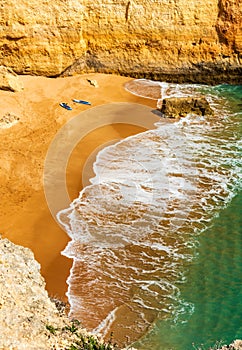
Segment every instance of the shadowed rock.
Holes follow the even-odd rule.
[[[192,98],[190,97],[185,97],[181,98],[167,98],[163,100],[162,104],[160,109],[161,113],[168,117],[173,118],[185,117],[186,115],[190,113],[202,116],[207,115],[212,115],[213,111],[205,97]]]

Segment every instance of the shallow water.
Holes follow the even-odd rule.
[[[106,148],[100,152],[94,166],[95,176],[91,181],[92,185],[85,188],[67,210],[60,212],[59,219],[65,227],[72,240],[63,253],[75,261],[68,281],[69,285],[68,294],[71,306],[71,316],[82,320],[85,327],[106,333],[113,331],[115,340],[117,337],[122,343],[134,341],[147,333],[137,345],[143,349],[182,349],[203,339],[202,334],[207,335],[216,311],[216,307],[204,307],[212,300],[220,300],[224,295],[224,285],[218,288],[218,281],[213,277],[221,274],[216,258],[219,252],[225,260],[220,259],[226,265],[231,252],[227,250],[228,243],[226,229],[215,229],[216,217],[225,213],[234,202],[229,203],[241,187],[241,116],[239,103],[241,96],[241,87],[218,86],[213,88],[202,86],[180,85],[160,83],[158,87],[162,96],[183,96],[205,94],[215,112],[215,117],[205,117],[189,116],[174,124],[157,123],[156,129],[126,139]],[[189,337],[184,336],[184,326],[191,325],[189,329]],[[237,205],[237,214],[233,211],[236,218],[240,217],[241,206]],[[232,234],[237,248],[239,235]],[[217,245],[218,233],[222,244],[219,250]],[[214,299],[212,291],[215,287],[218,294]],[[241,268],[241,262],[237,256],[236,261]],[[210,239],[209,243],[203,242],[206,237]],[[227,303],[227,309],[231,308],[231,303]],[[229,275],[224,275],[224,283]]]

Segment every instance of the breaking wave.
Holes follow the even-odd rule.
[[[58,219],[72,239],[62,254],[75,260],[68,281],[69,286],[68,295],[71,307],[71,316],[80,319],[85,327],[106,334],[112,330],[123,341],[136,339],[147,330],[155,320],[169,317],[176,321],[181,319],[183,313],[193,313],[193,305],[180,299],[179,284],[185,282],[184,270],[196,253],[197,236],[212,224],[212,220],[231,199],[241,186],[241,141],[239,133],[239,113],[230,111],[227,101],[222,95],[219,90],[197,86],[160,83],[161,96],[192,96],[203,93],[209,101],[215,115],[211,117],[199,117],[191,114],[175,123],[157,123],[155,129],[127,138],[102,150],[98,155],[94,166],[95,176],[91,181],[91,185],[84,188],[68,209],[59,212]]]

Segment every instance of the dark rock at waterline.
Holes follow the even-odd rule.
[[[195,98],[189,97],[184,97],[180,98],[167,98],[162,101],[162,104],[160,109],[161,113],[168,117],[173,118],[185,117],[186,115],[190,113],[195,114],[201,116],[208,115],[212,115],[213,111],[205,97],[199,97]]]

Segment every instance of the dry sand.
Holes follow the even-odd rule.
[[[1,124],[0,129],[1,144],[0,149],[1,156],[0,171],[0,193],[1,199],[0,222],[0,233],[13,242],[30,248],[41,265],[41,271],[46,281],[48,291],[50,295],[66,300],[65,294],[67,290],[66,280],[73,262],[60,254],[68,242],[68,237],[56,222],[52,216],[47,205],[43,187],[43,175],[44,163],[49,146],[59,129],[69,120],[82,112],[97,106],[117,102],[126,102],[144,104],[155,110],[157,101],[140,98],[127,92],[124,88],[124,84],[132,79],[131,78],[102,74],[91,74],[55,79],[42,77],[20,76],[24,86],[24,91],[16,93],[4,91],[0,91],[1,103],[0,118],[9,113],[20,119],[10,127],[5,128]],[[110,116],[110,125],[98,128],[84,137],[74,150],[69,160],[66,176],[70,197],[74,199],[82,187],[82,176],[81,172],[87,158],[91,155],[85,174],[92,174],[90,163],[99,148],[109,143],[144,130],[144,128],[127,124],[113,124]],[[80,105],[75,105],[71,102],[72,98],[78,98],[92,101],[92,106]],[[59,106],[59,102],[69,102],[73,107],[73,111],[67,111]],[[97,81],[99,86],[94,88],[86,79],[93,79]],[[152,123],[159,119],[154,113]],[[91,118],[95,118],[94,112]]]

